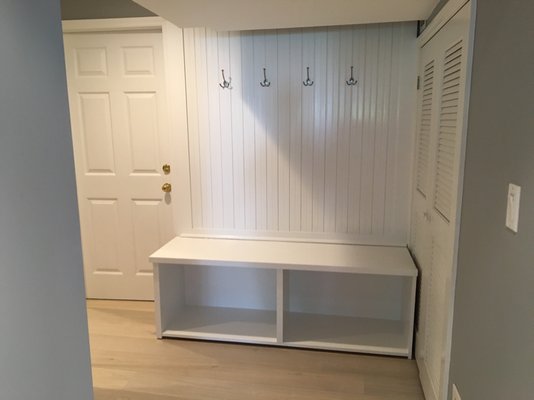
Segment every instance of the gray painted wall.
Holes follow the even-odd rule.
[[[61,9],[62,19],[66,20],[79,19],[119,18],[130,17],[138,17],[155,16],[153,13],[130,0],[61,0]]]
[[[0,5],[0,276],[0,400],[88,400],[92,398],[92,391],[80,239],[71,138],[68,113],[59,1],[41,0],[1,0]]]
[[[463,400],[532,400],[534,396],[534,46],[534,0],[482,0],[478,2],[467,148],[453,335],[450,383],[456,383]],[[519,233],[515,234],[505,228],[507,189],[510,182],[522,185]]]

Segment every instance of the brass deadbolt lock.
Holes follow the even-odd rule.
[[[171,171],[171,166],[168,164],[164,164],[162,167],[162,169],[165,174],[169,174]]]
[[[162,187],[162,191],[166,193],[170,193],[172,191],[172,187],[170,183],[164,183]]]

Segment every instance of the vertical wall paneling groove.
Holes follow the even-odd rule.
[[[264,93],[266,100],[266,175],[267,183],[266,187],[267,201],[267,230],[272,231],[279,231],[279,167],[278,160],[279,156],[280,136],[278,118],[279,120],[278,97],[278,33],[270,31],[265,36],[266,41],[265,58],[265,65],[271,85],[268,87],[261,87],[259,83],[263,78],[263,68],[258,70],[259,73],[258,86]]]
[[[203,221],[203,226],[215,226],[213,219],[213,214],[214,210],[213,205],[212,174],[212,161],[210,143],[211,144],[209,119],[206,118],[205,113],[208,106],[208,89],[213,82],[209,82],[208,77],[207,50],[207,34],[205,29],[196,27],[195,49],[197,76],[198,103],[196,108],[199,128],[199,150],[202,191],[202,204],[201,202]],[[193,203],[193,208],[197,205]]]
[[[243,155],[244,159],[245,213],[245,230],[252,231],[256,230],[256,165],[255,134],[254,91],[254,78],[253,69],[249,67],[254,63],[254,52],[253,35],[249,33],[243,33],[241,37],[242,82],[243,88],[242,93],[243,115],[243,139],[244,147]],[[237,92],[233,92],[235,96]],[[210,226],[205,227],[210,229]]]
[[[253,41],[254,47],[254,69],[251,75],[255,78],[253,83],[254,91],[254,98],[256,102],[253,108],[255,116],[255,150],[256,172],[256,217],[257,229],[261,231],[267,230],[267,136],[269,123],[268,106],[268,93],[258,84],[261,75],[259,72],[266,63],[266,34],[260,31],[255,33]]]
[[[418,67],[418,57],[405,57],[401,54],[397,59],[398,64],[397,71],[398,81],[397,85],[398,89],[395,95],[396,99],[393,103],[395,111],[390,114],[394,122],[392,126],[402,127],[402,131],[397,129],[392,130],[395,134],[394,149],[394,165],[393,184],[388,186],[390,190],[394,188],[394,193],[390,198],[395,209],[407,210],[404,213],[393,212],[389,221],[393,224],[389,231],[396,232],[410,225],[411,196],[404,193],[403,189],[411,193],[413,170],[413,157],[404,157],[403,154],[413,154],[414,135],[403,135],[404,130],[415,133],[416,129],[415,117],[416,113],[415,103],[406,101],[406,95],[416,96],[416,83]],[[414,25],[404,24],[399,27],[399,47],[397,51],[409,54],[417,53],[417,45],[414,39],[416,35]],[[407,181],[409,186],[402,189],[398,186],[405,185]]]
[[[377,126],[377,122],[376,115],[378,107],[378,101],[377,97],[378,87],[378,57],[380,42],[380,30],[379,26],[374,25],[367,27],[366,43],[365,74],[366,85],[364,95],[366,100],[365,103],[364,124],[368,127],[362,131],[363,136],[362,141],[362,149],[368,150],[362,152],[362,157],[361,170],[362,176],[360,198],[361,199],[359,212],[360,218],[360,233],[364,232],[368,233],[372,231],[372,221],[374,185],[376,184],[373,180],[374,173],[375,145]]]
[[[399,95],[402,91],[397,89],[396,93],[390,90],[387,108],[385,108],[384,121],[387,131],[386,160],[385,178],[384,183],[385,199],[384,222],[384,232],[393,232],[396,228],[395,219],[395,207],[399,199],[395,197],[398,192],[399,178],[397,174],[399,169],[397,163],[398,159],[397,155],[398,151],[397,141],[399,138],[410,145],[412,141],[399,134],[398,130],[393,128],[400,125],[398,107],[398,103],[404,100]],[[391,62],[391,67],[389,71],[389,87],[399,87],[400,83],[400,55],[401,41],[404,36],[402,31],[406,29],[406,25],[395,25],[392,27]],[[406,172],[408,178],[411,174],[411,170]],[[410,81],[408,77],[403,77],[404,80]],[[406,166],[410,168],[411,164],[409,161]],[[406,204],[410,204],[407,198]]]
[[[290,53],[290,79],[288,83],[289,93],[289,106],[290,130],[289,134],[290,138],[290,149],[289,153],[290,175],[290,231],[295,231],[297,232],[301,230],[302,211],[301,205],[302,191],[302,126],[303,117],[302,106],[302,90],[305,89],[302,84],[303,58],[302,59],[303,43],[303,34],[301,30],[295,30],[290,33],[289,41]]]
[[[291,116],[290,105],[290,87],[286,84],[291,81],[291,57],[290,34],[289,30],[279,31],[277,39],[278,53],[278,64],[276,67],[276,81],[271,80],[271,85],[276,87],[278,99],[277,105],[278,121],[278,229],[287,233],[290,229],[290,222],[291,218],[290,213],[290,195],[291,191],[290,186],[290,174],[292,167],[290,163]]]
[[[314,119],[315,113],[315,91],[317,87],[315,82],[313,86],[302,87],[302,128],[301,151],[301,173],[300,177],[301,191],[301,231],[310,232],[313,230],[312,222],[313,216],[313,149],[315,129],[315,123]],[[314,28],[303,32],[303,36],[302,57],[303,61],[301,82],[307,77],[307,68],[310,67],[310,80],[317,81],[315,61],[316,41],[316,33]]]
[[[221,134],[221,160],[222,186],[223,226],[227,229],[233,229],[235,226],[234,204],[234,186],[233,153],[232,132],[232,90],[239,91],[240,87],[240,82],[235,76],[231,64],[232,55],[230,49],[229,36],[229,32],[219,32],[217,36],[218,60],[218,65],[222,66],[232,79],[233,89],[229,90],[219,90],[220,136]]]
[[[219,62],[218,33],[210,29],[206,29],[206,41],[208,45],[206,49],[208,71],[207,75],[208,91],[209,125],[209,140],[211,163],[211,171],[212,177],[211,181],[212,191],[213,225],[214,228],[223,228],[223,214],[224,210],[223,187],[222,154],[222,131],[220,102],[220,95],[227,95],[220,92],[228,92],[228,89],[223,89],[218,86],[220,74],[220,69],[225,69],[227,78],[231,78],[231,71],[229,71],[228,66]],[[212,90],[212,88],[217,88],[217,90]]]
[[[382,234],[384,231],[384,220],[386,209],[385,184],[387,181],[387,168],[388,128],[387,119],[388,111],[387,109],[390,99],[391,62],[392,40],[392,25],[380,29],[379,39],[378,70],[377,105],[376,113],[375,117],[376,121],[376,125],[374,149],[373,172],[372,181],[373,183],[371,232]]]
[[[332,129],[337,129],[336,175],[336,188],[335,221],[334,232],[348,233],[348,199],[350,150],[351,107],[353,96],[358,94],[358,86],[347,86],[345,82],[348,77],[347,73],[351,65],[355,67],[352,55],[352,29],[343,27],[340,31],[339,58],[338,107],[338,116],[337,127],[332,126]],[[359,70],[355,68],[355,79],[359,80]]]
[[[339,127],[338,128],[340,101],[339,100],[339,93],[343,88],[344,80],[340,78],[340,65],[339,61],[340,55],[339,51],[340,45],[340,33],[339,29],[329,29],[327,41],[326,92],[325,100],[330,99],[326,101],[325,144],[324,195],[324,232],[335,232],[336,222],[337,172],[337,159]]]
[[[405,67],[416,52],[411,23],[362,26],[240,32],[215,32],[205,28],[185,29],[184,36],[189,133],[189,156],[193,229],[189,234],[205,234],[304,237],[310,239],[401,245],[407,243],[410,186],[410,147],[413,124],[409,118],[399,115],[415,108],[415,90],[404,82],[413,76]],[[222,68],[232,81],[231,89],[220,88]],[[356,86],[346,85],[352,65]],[[308,66],[313,86],[303,86]],[[262,88],[264,67],[271,85]]]
[[[229,63],[233,81],[233,88],[230,93],[231,99],[230,111],[231,115],[231,131],[230,131],[232,147],[233,194],[234,204],[234,229],[245,230],[245,175],[244,152],[244,119],[243,104],[242,100],[244,92],[243,82],[241,44],[241,37],[238,33],[229,32],[229,50],[230,56]]]
[[[328,74],[327,67],[327,41],[328,29],[317,29],[315,34],[314,75],[314,105],[313,110],[314,132],[312,146],[312,228],[313,232],[324,232],[325,177],[325,154],[326,134],[325,130],[326,112],[327,98],[326,94]]]
[[[362,159],[364,116],[365,108],[364,97],[369,81],[366,77],[365,59],[366,55],[366,46],[367,28],[364,26],[355,28],[352,33],[352,62],[360,77],[356,93],[352,93],[352,100],[349,118],[349,167],[348,172],[349,176],[347,201],[348,203],[348,224],[347,231],[350,232],[360,233],[360,220],[361,186],[363,171]]]
[[[197,87],[199,80],[197,77],[197,58],[195,42],[195,31],[187,28],[184,32],[184,47],[188,52],[185,53],[186,85],[187,101],[188,119],[188,127],[190,174],[191,195],[192,221],[193,228],[203,227],[206,222],[203,218],[204,208],[204,204],[203,197],[208,194],[203,192],[201,185],[205,183],[202,174],[200,151],[200,132],[198,116],[198,95],[199,91]]]

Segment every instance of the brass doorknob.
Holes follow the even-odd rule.
[[[168,164],[164,164],[162,167],[162,169],[165,174],[169,174],[171,171],[171,166]]]
[[[172,187],[170,183],[164,183],[162,187],[162,191],[166,193],[170,193],[172,191]]]

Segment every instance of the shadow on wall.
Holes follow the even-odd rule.
[[[141,6],[131,0],[93,0],[89,1],[85,0],[61,0],[61,16],[63,20],[91,19],[110,18],[117,18],[140,17],[155,16],[155,14]]]

